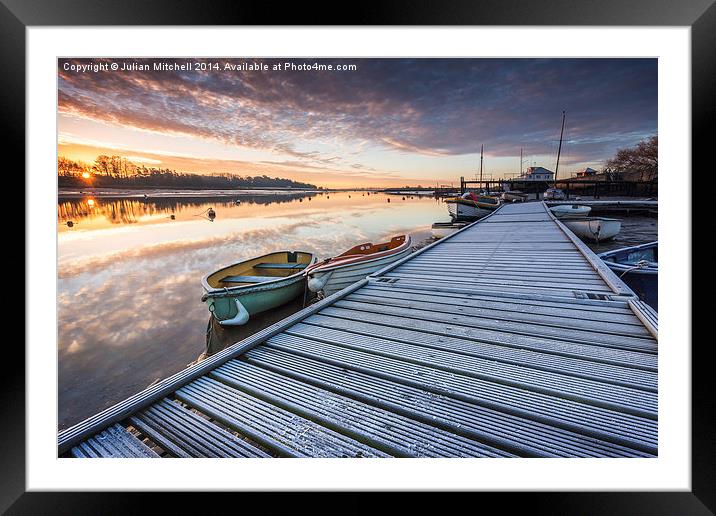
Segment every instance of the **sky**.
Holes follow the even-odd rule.
[[[459,177],[474,178],[480,169],[480,147],[484,145],[483,178],[513,177],[530,165],[555,169],[562,114],[567,112],[558,177],[565,177],[588,166],[598,170],[619,150],[657,133],[657,59],[261,59],[121,58],[117,59],[58,59],[58,152],[60,156],[92,163],[98,154],[121,155],[137,164],[203,174],[229,173],[289,178],[331,188],[459,184]],[[189,70],[166,70],[167,65],[188,65]],[[316,64],[333,69],[311,69]]]

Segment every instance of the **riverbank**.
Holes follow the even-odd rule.
[[[134,188],[130,187],[122,188],[73,188],[66,187],[58,189],[58,199],[75,199],[87,197],[114,198],[173,198],[196,197],[226,197],[250,195],[280,195],[303,194],[320,194],[326,190],[314,189],[292,189],[270,188],[242,189],[183,188],[152,188],[140,187]]]

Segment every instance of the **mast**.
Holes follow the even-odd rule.
[[[556,183],[557,178],[559,162],[563,137],[565,118],[565,111],[563,111],[562,114],[562,121],[560,137],[558,150],[557,159],[555,170],[555,174],[554,179]]]
[[[480,188],[482,188],[483,170],[483,151],[484,145],[481,145],[481,149],[480,166]]]
[[[520,152],[520,170],[519,177],[521,177],[522,176],[523,168],[522,169],[523,161],[523,150],[521,147]]]

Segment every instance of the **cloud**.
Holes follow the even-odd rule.
[[[155,71],[79,73],[64,70],[64,65],[110,60],[61,59],[59,63],[59,109],[62,114],[161,133],[205,139],[233,146],[260,149],[293,158],[308,165],[340,165],[350,169],[358,160],[344,162],[345,157],[323,151],[328,141],[352,145],[358,155],[368,146],[432,157],[477,153],[481,142],[492,156],[515,156],[523,146],[526,154],[546,154],[558,136],[561,110],[567,110],[568,145],[572,159],[584,160],[608,158],[617,147],[628,145],[657,131],[657,61],[653,59],[326,59],[297,61],[358,65],[354,72],[207,72]],[[138,58],[139,63],[151,65],[164,60]],[[270,66],[286,59],[260,59]],[[252,60],[222,59],[233,64]]]

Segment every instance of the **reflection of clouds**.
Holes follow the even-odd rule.
[[[129,249],[114,253],[80,259],[68,264],[63,264],[59,274],[60,279],[110,266],[120,260],[149,258],[156,258],[196,250],[214,249],[223,246],[240,246],[254,245],[258,242],[275,242],[300,228],[317,225],[316,222],[307,221],[271,228],[236,232],[187,241],[172,241],[160,244],[148,245],[133,249]],[[272,251],[267,251],[261,255]]]
[[[173,254],[196,248],[213,248],[237,244],[247,248],[255,247],[260,255],[263,248],[254,244],[264,241],[283,242],[289,234],[297,232],[307,237],[315,230],[323,234],[333,231],[343,231],[358,237],[361,233],[374,234],[373,228],[384,227],[387,220],[408,228],[421,221],[445,219],[447,212],[441,213],[440,203],[431,203],[423,200],[388,204],[383,196],[359,197],[352,198],[323,198],[312,203],[296,203],[282,210],[272,209],[260,210],[250,206],[245,206],[222,209],[216,221],[210,225],[191,216],[173,222],[151,221],[145,224],[111,225],[79,231],[64,231],[59,238],[60,278],[66,278],[81,273],[110,267],[116,260],[135,259],[145,256]],[[88,228],[88,223],[83,220],[80,225]],[[271,252],[282,243],[265,252]]]
[[[71,354],[76,352],[80,350],[80,345],[78,340],[74,339],[73,339],[69,346],[67,347],[66,352]]]

